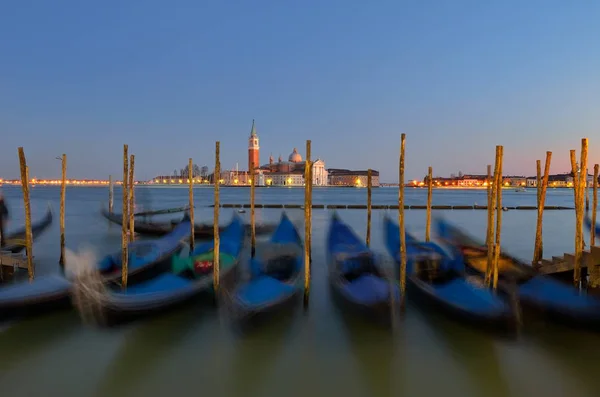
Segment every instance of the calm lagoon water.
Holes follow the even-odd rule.
[[[74,310],[0,325],[0,389],[5,396],[149,396],[214,394],[220,396],[318,396],[333,395],[356,396],[485,396],[597,396],[597,374],[600,369],[600,334],[560,327],[553,324],[536,324],[515,340],[503,339],[457,324],[441,316],[423,312],[409,304],[403,323],[395,335],[357,320],[342,317],[331,303],[327,288],[324,241],[330,210],[313,210],[313,274],[309,312],[295,311],[289,319],[276,319],[250,335],[240,337],[233,330],[226,315],[209,304],[201,304],[111,330],[83,325]],[[91,247],[100,255],[120,248],[120,230],[103,219],[98,210],[107,203],[107,188],[80,188],[67,189],[66,220],[66,247],[75,250]],[[59,187],[36,187],[31,190],[33,219],[41,218],[49,201],[58,219],[34,246],[38,274],[57,272],[59,252]],[[502,248],[528,261],[532,257],[536,211],[513,211],[503,212]],[[544,257],[574,251],[574,211],[546,211],[544,221]],[[187,188],[137,188],[138,203],[155,209],[186,205]],[[366,189],[314,188],[313,204],[366,204]],[[453,205],[486,204],[485,190],[435,190],[433,203]],[[474,235],[484,235],[487,211],[433,211],[470,230]],[[303,203],[303,190],[297,188],[257,188],[257,203]],[[195,188],[197,222],[212,222],[212,188]],[[9,228],[21,226],[24,217],[20,188],[3,187],[12,215]],[[504,206],[535,205],[536,192],[504,191]],[[339,215],[364,236],[366,230],[366,210],[338,210]],[[406,210],[407,230],[422,236],[425,229],[425,210]],[[221,188],[221,203],[249,203],[249,188]],[[372,247],[384,255],[381,221],[385,211],[373,211]],[[549,189],[546,205],[572,206],[572,190]],[[381,188],[373,191],[373,204],[397,204],[397,189]],[[406,189],[406,204],[425,204],[426,189]],[[281,210],[257,209],[258,222],[277,222]],[[292,219],[303,225],[303,210],[287,210]],[[227,224],[234,209],[221,209],[221,223]],[[121,193],[115,189],[115,211],[120,211]],[[160,217],[175,219],[181,214],[171,214]]]

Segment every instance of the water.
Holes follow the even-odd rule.
[[[198,305],[113,330],[98,329],[83,325],[73,310],[0,326],[0,388],[5,396],[48,395],[48,391],[65,396],[151,396],[212,394],[222,396],[301,396],[312,395],[377,396],[505,396],[595,396],[600,340],[598,334],[542,324],[526,331],[518,340],[507,340],[474,330],[409,305],[401,329],[394,335],[354,319],[340,317],[328,295],[323,243],[330,211],[313,210],[313,275],[309,313],[297,310],[290,319],[278,320],[243,338],[234,333],[226,316],[209,305]],[[68,188],[66,208],[66,246],[76,250],[90,243],[99,254],[120,248],[120,228],[108,225],[98,212],[108,197],[107,188]],[[504,211],[502,241],[506,250],[527,261],[532,257],[536,211]],[[574,250],[574,211],[546,211],[544,221],[544,257]],[[57,220],[34,246],[38,274],[56,272],[59,253],[59,226]],[[187,188],[137,188],[138,201],[156,209],[186,205]],[[314,189],[314,204],[365,204],[366,189]],[[433,204],[486,205],[484,190],[435,190]],[[485,230],[486,211],[433,211],[481,236]],[[48,201],[59,215],[59,188],[37,186],[31,190],[33,220],[42,217]],[[257,203],[303,203],[303,190],[296,188],[257,189]],[[212,221],[212,189],[204,187],[195,189],[197,221]],[[13,217],[8,228],[21,226],[24,212],[19,188],[3,188]],[[505,206],[535,205],[536,191],[518,192],[507,190],[504,194]],[[366,212],[361,210],[339,210],[339,215],[362,235],[366,232]],[[425,210],[407,210],[406,215],[407,229],[422,237],[425,229]],[[222,203],[249,203],[248,188],[222,188]],[[572,190],[549,189],[546,205],[573,205]],[[372,247],[383,254],[381,222],[384,211],[373,211]],[[373,190],[373,204],[397,204],[397,189],[382,188]],[[424,204],[427,196],[424,189],[406,189],[406,204]],[[257,209],[258,222],[276,222],[281,210]],[[303,210],[287,210],[292,220],[302,224]],[[228,223],[233,209],[221,209],[221,224]],[[115,211],[120,211],[121,193],[115,189]],[[161,217],[174,219],[181,214],[170,214]]]

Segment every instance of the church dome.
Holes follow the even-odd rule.
[[[289,162],[297,163],[302,162],[302,158],[300,154],[298,152],[296,148],[294,148],[288,159]]]

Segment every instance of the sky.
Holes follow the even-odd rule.
[[[552,173],[570,171],[569,149],[580,149],[582,137],[590,138],[590,168],[600,160],[600,1],[514,0],[380,0],[371,2],[354,0],[237,0],[138,0],[97,2],[77,0],[5,0],[0,3],[0,178],[19,177],[18,147],[23,146],[32,178],[60,177],[60,163],[55,157],[67,153],[69,178],[108,178],[109,174],[121,177],[123,143],[136,157],[136,178],[147,179],[185,167],[189,158],[213,170],[215,141],[220,141],[222,168],[247,168],[248,139],[253,118],[260,138],[261,163],[267,163],[269,155],[287,157],[295,147],[304,155],[306,139],[312,140],[312,156],[322,158],[330,168],[379,169],[381,181],[397,182],[400,135],[406,133],[406,179],[422,178],[430,165],[437,177],[457,173],[485,173],[486,165],[494,162],[495,145],[504,145],[504,174],[535,175],[535,160],[544,160],[546,151],[553,151]]]

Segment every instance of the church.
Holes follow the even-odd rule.
[[[250,136],[248,142],[248,170],[255,168],[257,185],[262,186],[304,186],[304,178],[305,162],[296,147],[288,157],[287,161],[283,161],[281,154],[276,162],[271,154],[268,164],[260,165],[260,151],[259,140],[253,120]],[[325,162],[321,159],[317,159],[313,161],[312,169],[313,173],[312,178],[313,186],[328,186],[328,173],[325,167]]]

